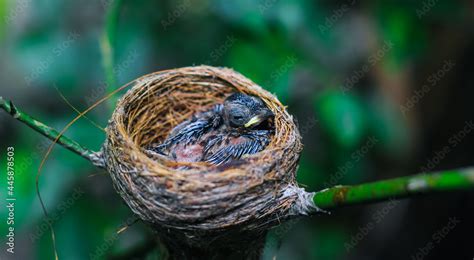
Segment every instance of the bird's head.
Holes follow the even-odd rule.
[[[232,127],[242,128],[246,128],[250,129],[260,125],[261,123],[274,116],[272,112],[265,104],[261,99],[257,97],[251,96],[241,93],[236,93],[231,95],[225,100],[224,105],[224,115],[226,124]]]

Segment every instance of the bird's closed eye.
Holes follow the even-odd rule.
[[[230,121],[231,125],[238,126],[243,126],[243,124],[245,124],[246,119],[245,115],[239,112],[240,113],[232,114],[230,116]]]

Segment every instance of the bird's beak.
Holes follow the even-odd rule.
[[[243,126],[246,128],[248,128],[255,125],[260,124],[258,123],[262,122],[262,117],[259,115],[253,117]]]
[[[260,114],[251,118],[244,126],[246,128],[248,128],[259,124],[269,118],[274,116],[273,112],[270,110],[265,110]]]

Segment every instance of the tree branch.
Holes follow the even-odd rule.
[[[32,117],[16,108],[11,101],[8,101],[0,97],[0,107],[8,113],[17,120],[22,122],[41,134],[54,141],[59,135],[58,131],[48,126],[43,123],[38,121]],[[58,143],[67,149],[85,158],[95,164],[97,157],[96,153],[92,151],[85,148],[78,143],[70,139],[65,136],[61,136],[58,140]]]
[[[436,173],[422,174],[385,180],[350,186],[337,186],[317,192],[313,197],[313,201],[317,207],[324,209],[328,209],[357,204],[369,203],[407,197],[412,195],[423,194],[446,191],[450,191],[474,188],[474,167],[462,169],[443,171]]]

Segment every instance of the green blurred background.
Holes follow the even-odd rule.
[[[277,95],[299,122],[305,145],[298,173],[298,181],[308,190],[315,191],[338,184],[353,184],[427,171],[474,165],[474,137],[468,124],[473,117],[474,4],[470,1],[427,0],[423,1],[355,1],[263,0],[255,1],[195,0],[159,1],[138,0],[64,1],[0,0],[0,95],[13,100],[18,107],[51,126],[62,129],[77,113],[61,98],[61,94],[78,110],[84,110],[107,93],[144,74],[165,69],[202,64],[231,67]],[[398,202],[338,209],[327,215],[288,222],[270,232],[263,256],[264,259],[355,259],[470,259],[474,256],[473,239],[474,196],[472,192],[435,195]],[[53,222],[60,259],[158,258],[159,249],[151,250],[150,233],[143,224],[137,223],[118,235],[116,231],[133,220],[132,214],[115,192],[108,176],[71,152],[57,146],[44,167],[40,181],[40,191]],[[50,141],[0,112],[1,207],[0,212],[0,259],[53,259],[52,240],[35,191],[35,174]],[[99,150],[105,136],[100,127],[105,127],[114,107],[112,101],[95,109],[72,126],[67,135],[90,149]],[[6,190],[6,148],[14,146],[16,163],[15,189],[16,203],[15,214],[16,244],[14,256],[6,253],[7,209],[4,205]],[[434,237],[448,225],[449,217],[455,217],[461,221],[438,241]],[[431,250],[423,250],[430,241],[435,245]]]

